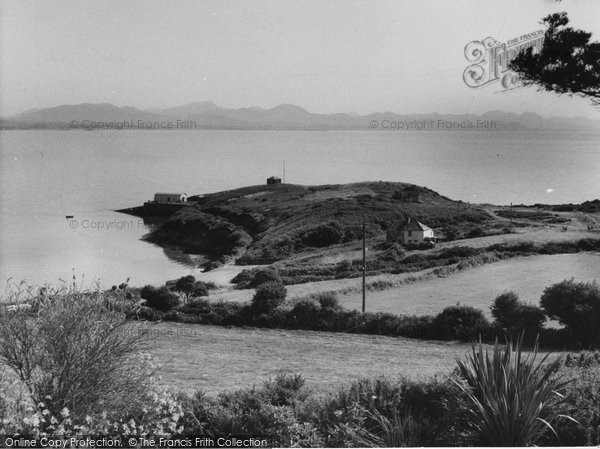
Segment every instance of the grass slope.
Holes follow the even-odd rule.
[[[148,324],[150,332],[150,352],[162,366],[159,371],[163,384],[187,391],[202,389],[211,394],[261,383],[281,372],[302,374],[307,380],[307,386],[327,390],[331,390],[356,379],[374,376],[424,378],[440,373],[448,373],[455,365],[455,359],[467,353],[469,345],[450,342],[429,342],[400,338],[320,332],[239,328],[161,322]],[[133,328],[140,323],[131,323]]]
[[[600,253],[570,254],[533,256],[502,261],[459,272],[445,278],[436,278],[413,284],[409,284],[386,290],[369,292],[368,299],[368,310],[401,314],[415,314],[422,315],[440,313],[445,307],[459,303],[482,309],[489,317],[491,302],[501,293],[508,290],[514,290],[523,300],[537,304],[545,287],[572,277],[577,281],[591,281],[600,277]],[[340,303],[347,308],[360,309],[362,298],[359,292],[340,297]]]

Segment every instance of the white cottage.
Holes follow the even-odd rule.
[[[174,204],[183,203],[187,202],[187,194],[183,193],[155,193],[154,198],[154,202],[160,204]]]
[[[399,237],[400,243],[407,245],[416,245],[429,242],[435,242],[434,231],[427,226],[411,218],[410,217],[404,227],[400,230]]]

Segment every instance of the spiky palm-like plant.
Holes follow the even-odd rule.
[[[558,419],[563,418],[575,421],[570,417],[563,414],[565,398],[558,392],[570,382],[554,375],[561,362],[561,356],[549,363],[548,354],[536,362],[538,347],[537,342],[532,352],[524,356],[522,350],[522,336],[513,344],[510,340],[504,346],[500,346],[497,341],[491,353],[479,342],[478,346],[473,343],[472,352],[465,361],[457,360],[459,371],[466,383],[458,383],[459,387],[468,395],[471,405],[470,415],[472,424],[482,441],[493,446],[528,446],[536,444],[549,432],[556,433],[553,427]]]

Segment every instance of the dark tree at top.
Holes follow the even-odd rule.
[[[567,13],[562,12],[549,15],[542,20],[547,27],[542,48],[538,53],[534,53],[532,48],[527,49],[519,54],[510,64],[511,69],[520,74],[524,85],[528,86],[535,85],[542,89],[560,94],[575,95],[590,98],[594,106],[600,106],[600,42],[590,42],[591,33],[565,26],[569,23]]]

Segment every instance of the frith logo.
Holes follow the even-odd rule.
[[[543,45],[544,31],[539,30],[507,41],[502,44],[490,36],[480,41],[472,41],[465,46],[464,51],[465,58],[471,63],[463,72],[463,79],[466,85],[472,88],[479,88],[495,81],[499,81],[504,89],[510,89],[516,87],[521,83],[518,75],[508,69],[508,65],[523,50],[532,47],[534,53],[540,51]]]

